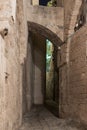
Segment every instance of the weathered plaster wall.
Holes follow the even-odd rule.
[[[0,37],[0,64],[1,62],[0,69],[0,129],[3,130],[1,129],[5,130],[5,115],[6,117],[5,112],[5,106],[4,108],[5,104],[5,78],[6,64],[6,59],[4,55],[5,53],[5,43],[1,36]]]
[[[31,108],[33,103],[34,93],[33,95],[34,81],[34,69],[35,71],[34,62],[34,55],[33,57],[34,53],[32,41],[32,37],[31,39],[30,33],[29,35],[27,49],[27,53],[24,64],[23,73],[23,92],[22,90],[23,94],[23,103],[22,101],[23,105],[23,114],[24,114],[29,111],[30,111]]]
[[[32,41],[34,52],[34,86],[33,91],[34,91],[33,93],[34,99],[33,103],[36,104],[43,104],[44,100],[44,95],[45,81],[45,73],[46,69],[45,71],[46,63],[46,57],[45,59],[46,55],[46,41],[44,37],[39,34],[33,34],[32,37]]]
[[[0,129],[3,130],[16,130],[19,126],[21,124],[22,118],[22,87],[20,83],[22,82],[22,76],[21,71],[22,73],[22,67],[20,64],[20,57],[19,40],[19,35],[17,27],[16,14],[15,15],[16,9],[16,1],[13,2],[9,0],[2,0],[4,1],[0,1],[0,64],[1,62],[0,69],[0,88],[1,92],[0,97]],[[8,30],[7,36],[4,36],[3,31],[6,27]],[[14,3],[14,7],[13,5]]]
[[[28,40],[29,38],[27,49],[27,55],[25,59],[25,63],[23,71],[23,80],[24,78],[23,83],[23,114],[24,114],[31,109],[32,105],[37,104],[43,104],[44,102],[44,96],[45,80],[45,70],[46,62],[45,58],[46,52],[46,41],[44,37],[39,34],[34,33],[30,32],[29,31],[29,36]]]
[[[16,12],[17,20],[17,26],[19,33],[19,41],[20,55],[20,63],[22,64],[24,62],[24,58],[25,58],[27,54],[26,55],[27,51],[27,48],[28,34],[27,17],[26,12],[26,7],[27,1],[25,0],[20,0],[22,1],[18,0],[16,1],[17,3],[17,8]]]
[[[0,37],[1,41],[0,44],[1,52],[0,56],[1,56],[0,60],[1,64],[0,71],[1,76],[0,80],[2,84],[2,88],[1,94],[2,92],[2,98],[0,98],[4,100],[0,100],[1,101],[0,103],[2,107],[1,108],[1,113],[3,112],[0,119],[1,119],[1,126],[0,124],[1,129],[6,130],[14,130],[20,125],[21,121],[22,109],[21,104],[22,106],[21,99],[21,95],[20,80],[20,72],[21,68],[20,64],[19,53],[18,43],[16,35],[17,32],[14,32],[15,28],[10,26],[11,27],[8,36],[6,36],[6,38],[2,39],[4,38]],[[3,127],[2,125],[3,122]],[[13,114],[14,113],[16,114]]]
[[[32,43],[31,43],[33,47],[33,55],[34,59],[33,57],[34,70],[33,75],[34,75],[33,79],[34,78],[32,82],[34,83],[33,86],[33,104],[43,104],[44,100],[44,95],[45,79],[45,73],[46,69],[45,71],[46,62],[45,58],[46,52],[46,41],[44,37],[39,34],[34,34],[33,32],[31,36],[32,40]],[[31,85],[30,87],[32,87]]]
[[[22,93],[20,83],[20,71],[21,69],[19,56],[18,40],[16,36],[17,31],[14,32],[15,28],[12,27],[12,31],[14,31],[7,35],[8,36],[6,40],[5,50],[6,64],[6,72],[3,73],[6,73],[7,77],[5,75],[5,91],[4,89],[5,93],[5,97],[6,95],[5,102],[5,115],[6,113],[5,122],[5,126],[6,128],[4,129],[8,130],[10,129],[10,130],[14,129],[13,130],[17,129],[17,127],[21,124],[22,108],[22,96],[21,98]],[[14,113],[16,114],[13,114]]]

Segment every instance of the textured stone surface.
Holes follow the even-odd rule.
[[[28,111],[29,111],[32,104],[43,104],[44,99],[44,95],[45,81],[45,68],[46,62],[45,58],[46,52],[46,39],[42,36],[38,35],[40,34],[30,33],[28,46],[27,49],[28,49],[27,52],[27,56],[25,60],[25,68],[26,72],[23,72],[27,74],[25,74],[25,78],[26,84],[24,81],[24,92],[23,90],[24,94],[25,92],[24,97],[28,98],[27,99]],[[25,103],[27,101],[24,101],[24,105]]]
[[[14,4],[14,9],[11,5],[15,3],[16,5],[16,1],[15,0],[12,4],[11,2],[10,0],[7,1],[3,0],[4,1],[0,1],[0,65],[1,63],[0,68],[0,130],[15,130],[20,125],[22,112],[21,106],[22,104],[21,99],[22,99],[21,95],[20,80],[21,69],[19,56],[20,56],[18,44],[18,34],[15,22],[16,14],[14,13],[16,8],[16,7]],[[4,31],[5,27],[8,31],[8,32],[6,36],[4,35]],[[16,114],[13,114],[14,113]]]
[[[65,117],[71,117],[82,121],[83,122],[87,123],[87,24],[75,33],[74,32],[74,28],[77,17],[81,4],[81,0],[64,0],[64,8],[60,7],[55,8],[53,7],[50,8],[46,7],[30,6],[30,0],[13,0],[15,1],[9,0],[0,0],[0,130],[16,130],[21,123],[22,119],[23,108],[25,113],[27,111],[26,106],[24,109],[24,105],[26,101],[26,96],[23,100],[23,94],[26,95],[23,90],[25,90],[30,94],[32,95],[31,89],[27,90],[26,84],[32,85],[31,83],[32,75],[31,73],[31,79],[26,83],[26,78],[24,62],[27,58],[28,40],[28,28],[31,28],[27,24],[27,22],[34,22],[42,26],[44,31],[40,30],[41,28],[37,29],[42,33],[45,33],[47,28],[48,29],[46,34],[52,36],[53,41],[57,41],[58,39],[55,40],[55,35],[59,37],[61,39],[65,38],[66,45],[61,46],[61,48],[58,53],[59,80],[60,87],[59,88],[59,102],[60,100],[59,110],[60,116]],[[29,109],[31,105],[32,96],[27,95],[28,105]],[[8,28],[8,32],[7,36],[3,35],[2,34],[4,28]],[[27,68],[31,64],[31,57],[28,61]],[[35,80],[40,79],[40,73],[38,74]],[[28,70],[27,71],[27,80],[30,75]],[[52,121],[49,125],[53,122],[55,122],[55,118],[54,121],[52,116]],[[37,62],[41,61],[36,58]],[[65,128],[70,130],[72,128]],[[42,59],[40,56],[40,52],[39,55],[40,59]],[[67,127],[65,124],[63,127]],[[43,111],[43,112],[45,116],[44,109]],[[55,33],[53,36],[51,35]],[[35,95],[39,95],[38,93]],[[47,128],[44,129],[48,129],[48,125]],[[50,34],[49,29],[51,32]],[[38,87],[38,81],[37,85]]]
[[[87,39],[86,34],[87,36],[87,31],[86,29],[87,25],[86,25],[83,27],[72,36],[71,41],[70,47],[69,60],[68,68],[67,68],[65,68],[66,64],[60,68],[60,101],[60,114],[61,112],[62,116],[67,115],[68,117],[71,116],[73,118],[79,119],[85,122],[87,122],[86,113],[87,107],[86,103],[87,97],[86,99],[87,87],[87,78],[86,80],[87,74],[87,61],[86,57],[87,53]],[[65,82],[67,78],[66,76],[67,70],[68,69],[68,84]]]
[[[46,28],[47,28],[53,32],[59,37],[60,37],[61,40],[63,40],[63,39],[64,35],[63,37],[64,23],[64,8],[60,7],[55,7],[57,8],[53,7],[48,8],[50,7],[38,6],[31,6],[27,4],[27,21],[34,22],[43,26]]]
[[[40,107],[36,106],[38,107],[33,108],[31,112],[30,113],[25,115],[24,118],[23,123],[21,128],[17,130],[86,130],[86,127],[83,126],[79,123],[81,122],[75,122],[72,120],[71,119],[67,120],[59,119],[56,117],[45,108],[41,106]]]
[[[0,129],[2,129],[4,130],[5,125],[4,127],[5,115],[5,105],[4,107],[5,103],[4,105],[5,101],[5,90],[4,92],[5,88],[5,78],[6,64],[6,59],[4,55],[5,53],[5,43],[1,36],[0,37],[0,63],[1,61],[0,70]]]

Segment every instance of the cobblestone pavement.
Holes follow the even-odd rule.
[[[79,124],[70,119],[68,120],[59,119],[56,117],[45,108],[43,107],[36,107],[34,108],[33,108],[31,112],[28,114],[24,116],[23,124],[21,128],[18,130],[87,130],[87,126],[86,128],[83,128],[80,124],[79,122]]]

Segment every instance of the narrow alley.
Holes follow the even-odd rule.
[[[56,117],[44,107],[42,106],[35,106],[31,111],[31,112],[25,115],[23,120],[22,127],[18,130],[87,130],[87,127],[84,126],[79,123],[81,122],[76,122],[71,119],[66,120],[62,119],[60,119]]]
[[[87,0],[0,0],[0,130],[87,130]]]

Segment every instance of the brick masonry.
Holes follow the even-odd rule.
[[[86,113],[87,107],[86,103],[87,87],[87,81],[86,77],[87,73],[87,67],[86,63],[87,61],[86,57],[87,53],[87,36],[86,38],[87,32],[86,27],[87,25],[86,25],[83,27],[72,36],[70,44],[69,57],[68,75],[68,78],[66,74],[67,72],[67,66],[66,62],[64,66],[60,64],[60,115],[64,117],[71,117],[82,120],[82,121],[87,122],[87,117]],[[63,59],[62,61],[64,61]],[[68,79],[68,83],[67,81]],[[63,57],[63,54],[62,55]]]

